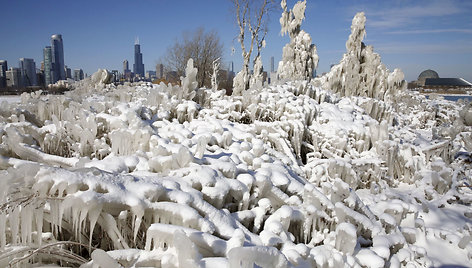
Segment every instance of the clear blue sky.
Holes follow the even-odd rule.
[[[239,45],[234,39],[237,34],[229,0],[138,0],[134,1],[114,0],[89,1],[29,0],[14,1],[0,0],[2,23],[0,30],[0,59],[7,59],[9,67],[17,67],[20,57],[33,58],[39,68],[42,57],[42,48],[50,44],[50,35],[58,33],[63,35],[65,62],[71,69],[80,68],[90,74],[100,68],[121,70],[123,60],[127,58],[132,69],[134,40],[139,35],[146,70],[153,70],[156,63],[165,53],[166,49],[185,31],[191,31],[199,27],[217,31],[224,45],[224,62],[234,61],[236,72],[242,66]],[[472,0],[394,0],[390,1],[362,0],[343,0],[321,1],[308,0],[305,21],[301,28],[310,33],[317,47],[320,58],[318,73],[327,72],[331,64],[338,63],[345,51],[345,43],[349,34],[352,17],[359,11],[365,11],[367,18],[367,33],[365,43],[373,46],[389,69],[400,68],[405,72],[407,81],[414,80],[423,69],[435,69],[441,77],[462,77],[472,82]],[[280,27],[279,23],[280,11],[276,11],[272,17],[267,38],[267,47],[262,51],[265,70],[270,69],[270,57],[274,55],[276,63],[280,60],[283,46],[290,40],[279,35]],[[238,50],[231,56],[232,45]],[[292,7],[295,1],[288,0],[288,6]]]

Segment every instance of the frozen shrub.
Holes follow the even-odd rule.
[[[197,77],[197,68],[194,68],[193,63],[193,59],[190,58],[187,63],[187,66],[185,71],[186,75],[185,77],[181,78],[182,84],[182,90],[181,97],[179,94],[179,99],[191,100],[194,98],[198,84],[196,77]]]
[[[403,74],[399,69],[395,69],[393,73],[389,74],[387,69],[381,62],[379,54],[375,53],[372,46],[365,46],[363,39],[365,35],[365,25],[366,19],[364,13],[362,12],[356,14],[352,21],[351,33],[346,43],[347,52],[343,56],[343,58],[340,63],[332,67],[331,71],[321,78],[322,83],[324,88],[329,89],[343,96],[360,96],[384,100],[391,100],[400,91],[406,88],[406,83],[403,79]]]
[[[283,11],[281,19],[280,17],[281,31],[282,35],[288,33],[290,37],[290,43],[286,45],[283,49],[282,61],[279,63],[278,70],[278,74],[281,79],[292,80],[308,80],[312,78],[318,63],[318,57],[316,47],[312,42],[311,36],[303,30],[300,30],[301,24],[305,17],[306,0],[302,2],[298,1],[292,10],[287,10],[286,0],[282,0],[281,4]]]

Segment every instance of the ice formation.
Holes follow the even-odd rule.
[[[427,99],[418,93],[402,90],[401,72],[387,73],[376,54],[369,54],[359,41],[363,33],[364,16],[357,14],[349,44],[349,52],[327,77],[310,81],[288,81],[283,84],[245,91],[242,96],[226,96],[224,90],[196,88],[196,70],[190,60],[180,86],[151,84],[143,82],[121,85],[106,84],[106,72],[100,71],[92,77],[72,84],[75,89],[62,95],[23,94],[20,103],[1,103],[0,113],[0,266],[34,267],[44,265],[93,267],[262,267],[427,267],[445,265],[470,266],[472,258],[472,191],[470,187],[472,150],[471,103],[451,102],[438,98]],[[373,87],[361,87],[345,77],[352,74],[346,59],[359,59],[356,53],[364,55],[364,65],[375,69]],[[345,82],[333,83],[343,77]]]
[[[301,29],[301,24],[305,17],[306,1],[298,1],[294,6],[293,10],[287,10],[286,0],[282,0],[281,5],[283,12],[280,21],[282,35],[288,33],[290,37],[290,43],[284,46],[283,51],[282,60],[279,64],[278,69],[278,74],[281,79],[294,80],[307,80],[311,79],[318,64],[317,48],[312,42],[311,36]]]
[[[251,75],[250,80],[250,88],[255,89],[261,89],[263,86],[264,77],[263,76],[263,68],[262,59],[260,55],[257,55],[254,61],[254,73]]]
[[[347,51],[344,55],[340,63],[332,67],[331,71],[320,79],[319,85],[338,93],[342,96],[363,96],[375,99],[386,100],[391,99],[391,96],[397,94],[397,91],[406,88],[406,81],[403,80],[404,76],[400,69],[395,69],[391,74],[381,62],[380,55],[374,52],[372,46],[365,46],[363,39],[366,33],[365,28],[366,18],[363,12],[356,14],[352,21],[351,33],[346,44]]]
[[[218,90],[218,76],[220,64],[220,58],[219,58],[212,62],[213,71],[211,77],[211,81],[212,89]]]

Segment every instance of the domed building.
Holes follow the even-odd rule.
[[[420,86],[424,86],[425,84],[426,79],[431,78],[435,79],[439,78],[439,76],[437,72],[433,70],[429,69],[420,73],[417,80],[418,82],[416,83]]]
[[[462,78],[440,78],[437,72],[433,70],[429,69],[419,73],[418,80],[411,83],[411,88],[420,88],[421,91],[426,92],[437,92],[460,93],[464,93],[468,91],[472,90],[472,83],[469,82]]]

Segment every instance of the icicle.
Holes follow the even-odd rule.
[[[90,225],[89,244],[89,251],[91,251],[91,246],[94,228],[98,218],[99,217],[102,210],[103,205],[101,204],[91,209],[90,209],[88,214]]]
[[[83,206],[82,206],[80,210],[78,221],[78,226],[77,228],[79,237],[79,242],[81,242],[82,237],[81,232],[82,234],[82,228],[85,228],[85,222],[84,222],[87,216],[88,208],[89,207]]]
[[[21,207],[19,206],[17,206],[11,214],[10,212],[9,219],[10,225],[11,239],[11,243],[14,245],[16,245],[18,240],[20,217],[19,219]]]
[[[71,208],[72,223],[72,227],[76,238],[79,238],[80,231],[79,226],[80,210],[81,206],[81,202],[75,202],[75,206],[74,204]]]
[[[134,216],[133,227],[133,237],[135,244],[136,242],[137,234],[138,234],[140,226],[142,222],[143,214],[144,216],[144,212],[140,207],[133,212]]]
[[[60,232],[62,229],[62,221],[64,214],[65,206],[64,202],[62,202],[58,201],[58,212],[57,217],[58,215],[57,221],[58,219],[58,226]]]
[[[40,207],[35,210],[35,220],[36,224],[37,240],[38,246],[41,246],[42,244],[42,235],[43,223],[44,211],[42,207]],[[1,221],[0,224],[1,226]]]
[[[20,230],[21,236],[21,243],[24,244],[31,244],[32,226],[33,216],[33,212],[32,207],[28,206],[22,208],[20,214],[20,222],[21,232]]]
[[[2,250],[5,248],[6,242],[6,232],[5,234],[6,228],[6,215],[2,213],[0,213],[0,250]]]

